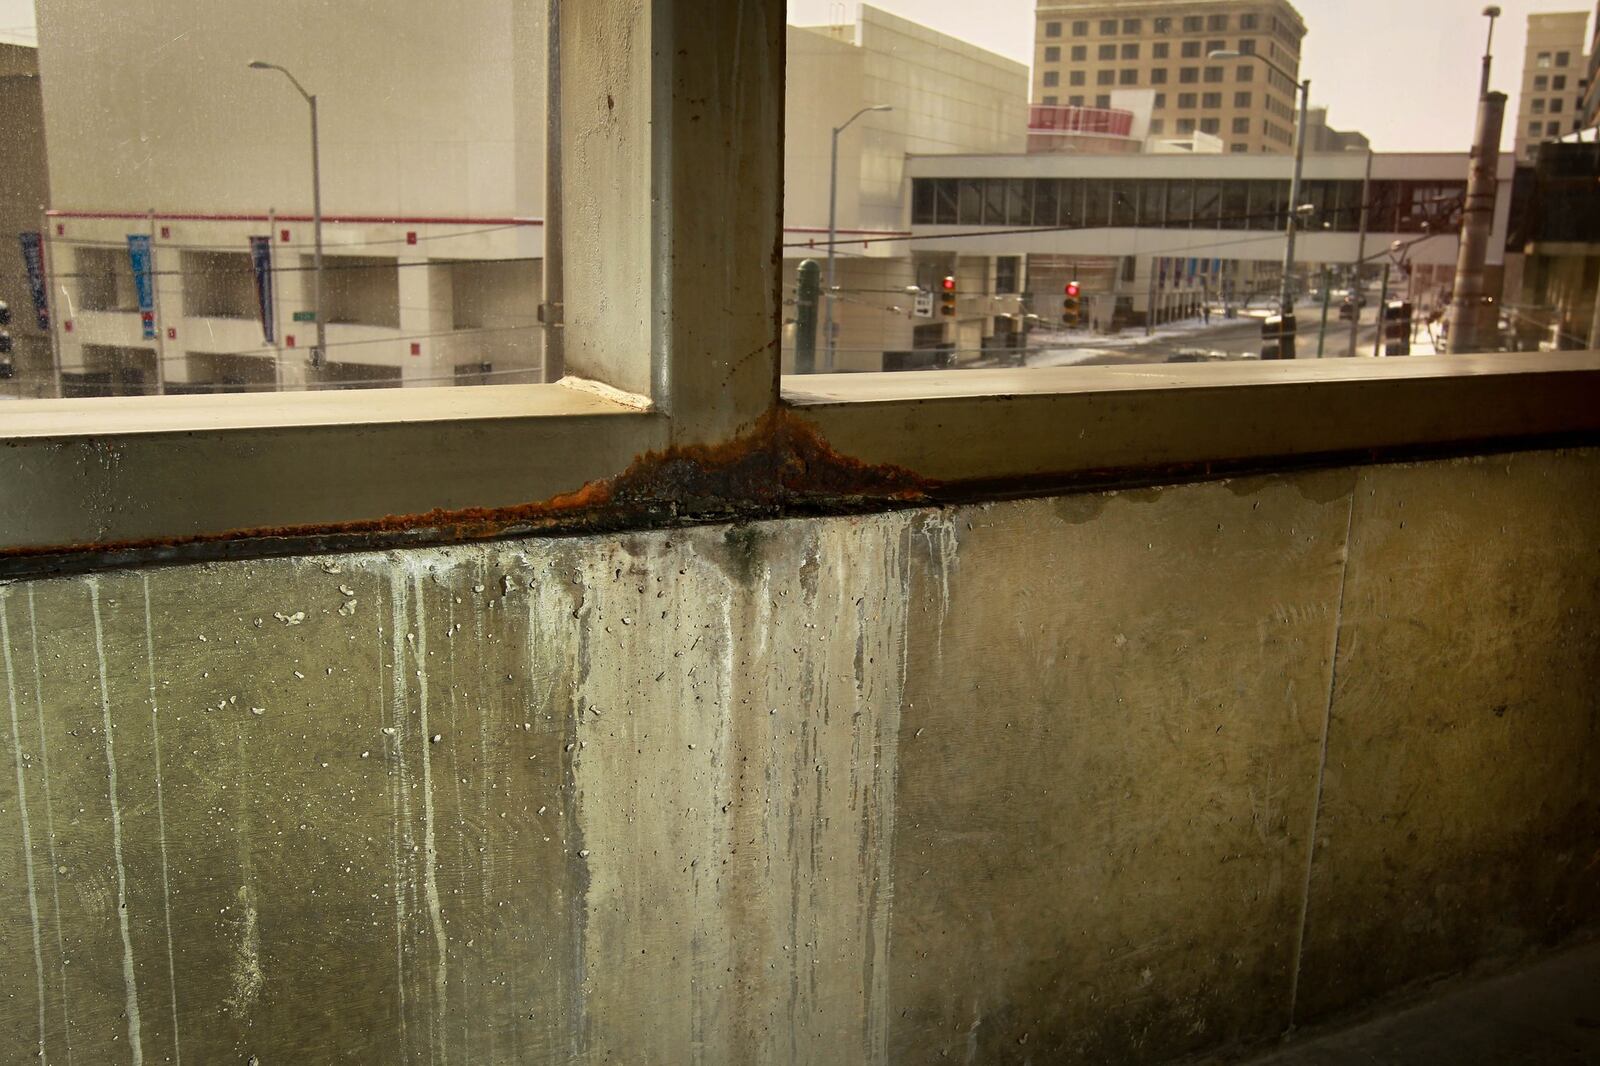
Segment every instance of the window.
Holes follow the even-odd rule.
[[[1214,14],[1207,17],[1206,29],[1213,32],[1224,32],[1228,29],[1229,21],[1229,16],[1225,14]]]
[[[1105,69],[1097,72],[1097,84],[1103,86],[1111,85],[1115,84],[1116,74],[1115,70]]]
[[[1047,106],[1053,106],[1057,104],[1058,100],[1057,96],[1047,94],[1042,99],[1042,103]]]
[[[1138,34],[1142,32],[1142,20],[1135,18],[1131,18],[1122,20],[1122,33],[1126,35],[1134,34]]]
[[[1086,85],[1086,72],[1079,70],[1072,70],[1069,75],[1070,86],[1079,87]]]
[[[1177,121],[1177,131],[1180,135],[1194,133],[1196,124],[1194,119],[1190,118],[1179,118]]]
[[[1239,40],[1237,50],[1243,55],[1252,55],[1256,53],[1256,41],[1252,38],[1244,38]]]
[[[1248,117],[1237,117],[1232,120],[1232,133],[1242,135],[1248,135],[1250,124]]]
[[[1555,64],[1558,67],[1566,67],[1570,65],[1570,53],[1565,51],[1556,53]]]
[[[1150,73],[1151,85],[1166,84],[1168,72],[1166,68],[1153,68]]]
[[[1551,67],[1552,55],[1548,52],[1542,52],[1537,54],[1536,59],[1536,67],[1539,69],[1547,69]]]
[[[1533,80],[1533,87],[1535,91],[1543,92],[1548,90],[1550,79],[1548,75],[1538,75]]]
[[[1021,259],[1016,256],[1000,256],[995,259],[995,294],[1000,295],[1010,295],[1020,292],[1019,284],[1021,269]],[[1026,219],[1019,224],[1030,224]]]
[[[1131,68],[1124,68],[1119,73],[1118,84],[1124,86],[1136,86],[1138,83],[1138,73],[1137,69]]]
[[[1220,132],[1220,120],[1216,118],[1202,118],[1200,122],[1200,131],[1207,134],[1216,134]]]
[[[1225,68],[1218,66],[1209,66],[1205,68],[1204,77],[1205,82],[1210,83],[1220,83],[1224,81],[1225,73]]]
[[[1068,99],[1069,106],[1078,107],[1084,106],[1085,98],[1083,95],[1071,95]],[[1081,77],[1081,72],[1074,72],[1076,76]]]
[[[1081,45],[1077,45],[1071,47],[1071,59],[1075,62],[1082,62],[1087,60],[1087,46]]]
[[[1531,110],[1533,114],[1542,114],[1545,112],[1546,100],[1542,98],[1537,98],[1532,101]]]
[[[1249,146],[1244,143],[1234,143],[1230,145],[1229,150],[1232,153],[1243,153],[1248,152]]]
[[[1259,16],[1252,13],[1249,13],[1240,15],[1240,30],[1252,31],[1257,29],[1259,24]]]
[[[1111,36],[1116,35],[1118,27],[1116,19],[1103,19],[1099,25],[1099,33],[1103,36]]]
[[[1202,16],[1184,16],[1182,24],[1182,28],[1185,33],[1200,32],[1204,31],[1204,20]]]
[[[1201,104],[1202,107],[1208,109],[1219,109],[1222,105],[1222,94],[1217,92],[1208,92],[1203,94]]]
[[[1044,72],[1043,77],[1043,84],[1046,88],[1059,86],[1059,72],[1053,70]]]
[[[1254,67],[1249,64],[1241,64],[1236,67],[1235,74],[1235,81],[1242,83],[1249,83],[1253,82],[1254,74]]]
[[[1197,41],[1186,41],[1181,44],[1181,56],[1184,58],[1199,58],[1201,54],[1201,42]]]
[[[1095,107],[1100,108],[1109,108],[1111,105],[1111,98],[1109,94],[1097,94],[1095,98]]]
[[[1551,88],[1556,91],[1562,91],[1566,89],[1567,79],[1565,75],[1555,75],[1551,81]],[[1536,82],[1541,79],[1536,78]]]
[[[1120,58],[1124,60],[1138,60],[1140,57],[1140,45],[1136,43],[1126,43],[1121,46],[1120,54]]]
[[[1168,59],[1170,46],[1167,42],[1157,42],[1152,45],[1152,58],[1159,59]]]
[[[1251,108],[1253,99],[1251,92],[1235,92],[1232,105],[1236,108],[1245,109]]]
[[[1177,103],[1178,108],[1183,109],[1194,109],[1197,105],[1197,95],[1192,92],[1187,92],[1178,94]]]
[[[1154,97],[1153,108],[1157,110],[1164,109],[1167,105],[1167,94],[1164,92],[1157,92]]]
[[[1153,21],[1154,32],[1160,34],[1170,33],[1172,30],[1172,19],[1169,17],[1155,17]]]
[[[1048,22],[1045,26],[1045,36],[1048,38],[1060,38],[1062,26],[1060,22]]]
[[[1193,67],[1185,67],[1180,69],[1180,76],[1179,81],[1183,84],[1193,84],[1198,82],[1200,73],[1199,68]]]
[[[1210,40],[1206,42],[1205,49],[1208,56],[1213,52],[1227,50],[1227,42],[1223,40]]]
[[[1149,127],[1149,131],[1151,135],[1161,135],[1164,131],[1165,119],[1153,118],[1150,122]]]
[[[1083,37],[1089,35],[1089,22],[1081,20],[1072,22],[1072,35],[1075,37]]]
[[[1549,107],[1550,113],[1555,114],[1563,113],[1564,105],[1564,100],[1561,98],[1554,98],[1550,100]]]
[[[1117,50],[1116,45],[1112,44],[1103,44],[1098,47],[1097,55],[1099,60],[1104,61],[1116,60]]]
[[[1048,63],[1056,63],[1060,61],[1061,57],[1061,50],[1059,46],[1047,46],[1044,52],[1044,61]]]
[[[1561,131],[1559,122],[1552,121],[1546,124],[1546,134],[1552,137],[1559,136]]]

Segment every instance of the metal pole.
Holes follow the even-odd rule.
[[[159,291],[159,281],[161,274],[156,259],[156,243],[157,233],[154,208],[149,208],[147,212],[147,233],[150,239],[151,247],[149,266],[151,275],[149,280],[152,302],[152,312],[155,321],[156,359],[156,383],[157,395],[166,395],[166,360],[165,333],[162,322],[161,299]]]
[[[1449,355],[1481,350],[1484,345],[1484,312],[1492,303],[1486,284],[1486,263],[1496,204],[1498,157],[1506,100],[1505,94],[1496,92],[1485,95],[1481,100],[1469,174],[1451,308],[1448,347]]]
[[[1331,268],[1325,264],[1323,268],[1322,279],[1322,303],[1318,340],[1317,359],[1324,357],[1328,318],[1331,295]]]
[[[312,94],[307,96],[310,109],[312,149],[314,247],[314,265],[316,296],[316,325],[317,343],[312,360],[313,367],[320,368],[326,363],[326,291],[325,286],[320,168],[320,146],[317,96]]]
[[[1501,8],[1492,5],[1485,8],[1483,13],[1489,20],[1488,33],[1485,53],[1482,60],[1482,70],[1480,88],[1480,99],[1489,93],[1490,75],[1492,60],[1492,45],[1496,19],[1501,15]]]
[[[825,369],[831,371],[835,364],[834,306],[836,283],[835,248],[837,215],[838,145],[842,127],[832,129],[829,205],[829,222],[827,256],[827,290],[825,296],[825,332],[826,352]]]
[[[561,92],[560,0],[550,0],[547,4],[547,56],[546,155],[543,270],[544,298],[541,317],[544,327],[544,381],[553,382],[564,376],[564,245],[562,199],[563,174]]]
[[[1293,271],[1295,260],[1296,239],[1299,215],[1298,211],[1306,142],[1310,80],[1306,79],[1300,86],[1300,111],[1297,130],[1295,158],[1290,193],[1280,307],[1283,324],[1281,358],[1295,359],[1296,324],[1294,314]]]
[[[1154,326],[1156,311],[1156,282],[1157,278],[1155,256],[1149,258],[1149,267],[1146,325],[1146,336],[1153,336]]]
[[[807,259],[799,265],[797,275],[797,305],[794,374],[810,374],[816,371],[816,335],[821,269],[815,260]]]
[[[1375,325],[1374,358],[1380,357],[1383,353],[1386,308],[1391,268],[1390,262],[1386,261],[1383,268]]]
[[[1367,236],[1370,210],[1369,203],[1374,152],[1368,150],[1361,196],[1358,247],[1357,257],[1354,266],[1354,275],[1351,282],[1351,294],[1355,299],[1348,342],[1347,357],[1356,357],[1358,348],[1361,312],[1360,299],[1364,296],[1365,288],[1362,280],[1366,259],[1365,247]]]

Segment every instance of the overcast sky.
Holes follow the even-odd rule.
[[[1365,132],[1378,150],[1464,151],[1469,147],[1475,119],[1477,89],[1487,23],[1481,14],[1486,0],[1292,0],[1308,24],[1302,75],[1312,80],[1312,105],[1328,105],[1331,126]],[[1031,61],[1035,0],[876,0],[873,5],[1023,62]],[[1498,0],[1505,14],[1496,25],[1493,87],[1507,93],[1514,118],[1528,13],[1594,10],[1594,0]],[[788,0],[790,22],[813,24],[854,18],[857,0]],[[1510,147],[1513,122],[1507,121],[1505,143]]]
[[[1329,105],[1331,125],[1365,132],[1379,150],[1465,150],[1470,143],[1475,111],[1475,97],[1485,32],[1481,0],[1294,0],[1308,24],[1303,73],[1312,80],[1312,103]],[[877,6],[1025,63],[1031,58],[1035,0],[875,0]],[[1528,13],[1535,11],[1592,11],[1593,0],[1499,0],[1505,13],[1496,31],[1494,86],[1508,93],[1513,115]],[[858,0],[788,0],[790,20],[804,25],[854,19]],[[32,40],[34,19],[32,0],[0,0],[0,36]],[[1508,147],[1513,135],[1508,121],[1505,140]]]

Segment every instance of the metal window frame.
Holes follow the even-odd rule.
[[[778,0],[590,0],[564,5],[561,25],[566,224],[594,239],[567,244],[565,350],[569,378],[558,384],[471,389],[33,401],[0,414],[0,578],[99,567],[872,509],[1221,476],[1228,473],[1600,441],[1600,352],[1559,352],[1424,358],[1398,364],[1365,360],[778,377],[785,8]]]

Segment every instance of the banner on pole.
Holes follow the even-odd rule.
[[[250,242],[259,312],[265,343],[271,345],[276,343],[272,265],[272,242],[270,236],[250,236]]]
[[[47,333],[50,328],[47,285],[44,267],[42,234],[36,231],[19,233],[21,248],[36,313],[38,328]]]
[[[142,322],[142,335],[144,339],[155,339],[157,335],[154,311],[154,294],[152,262],[151,237],[145,234],[131,234],[127,237],[131,265]]]

